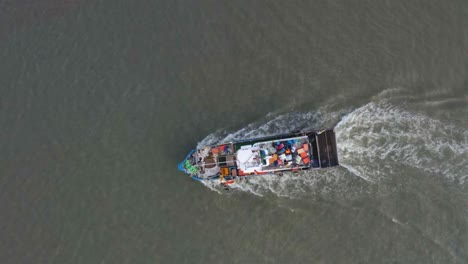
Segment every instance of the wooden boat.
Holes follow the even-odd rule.
[[[321,131],[298,131],[286,134],[221,143],[213,145],[203,146],[197,149],[193,149],[179,165],[179,170],[188,174],[191,178],[201,181],[205,180],[210,181],[214,180],[225,186],[235,183],[236,181],[248,176],[271,174],[279,174],[289,171],[316,169],[331,167],[339,165],[336,144],[335,133],[333,129],[328,129]]]

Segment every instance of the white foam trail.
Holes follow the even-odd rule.
[[[355,174],[361,177],[375,181],[390,174],[401,165],[414,167],[429,173],[444,176],[451,180],[458,181],[464,183],[468,174],[468,153],[467,132],[420,114],[415,114],[384,102],[380,103],[372,102],[354,111],[348,115],[336,126],[337,146],[341,164]]]
[[[328,186],[336,184],[342,179],[341,177],[345,172],[340,168],[329,168],[331,169],[321,170],[303,171],[296,173],[289,172],[285,173],[281,176],[277,175],[269,175],[255,176],[251,177],[246,181],[241,182],[238,184],[240,188],[261,196],[266,193],[272,193],[281,197],[299,197],[307,194],[320,193],[326,193],[330,191]]]
[[[376,181],[367,175],[361,172],[362,171],[358,168],[360,167],[355,168],[348,164],[344,163],[340,163],[341,166],[345,168],[351,173],[369,182],[374,183]]]
[[[259,137],[290,132],[297,129],[317,129],[325,127],[330,127],[341,118],[341,120],[335,128],[339,158],[341,167],[292,173],[286,173],[282,176],[274,175],[266,175],[251,177],[247,180],[231,185],[232,189],[248,192],[260,196],[270,193],[280,196],[293,197],[319,193],[325,193],[331,190],[349,194],[351,187],[347,184],[356,179],[353,174],[369,182],[375,183],[398,172],[399,168],[403,166],[410,166],[431,174],[443,176],[451,180],[464,183],[468,176],[468,132],[460,130],[454,127],[420,114],[416,114],[392,105],[386,102],[372,102],[355,110],[343,117],[346,110],[328,112],[324,109],[314,112],[299,113],[295,112],[279,115],[267,115],[266,121],[251,124],[246,127],[225,136],[227,133],[220,130],[206,137],[198,146],[233,140]],[[223,187],[213,183],[204,183],[207,187],[219,193],[224,193]]]
[[[201,183],[211,190],[218,193],[218,194],[222,194],[222,190],[221,185],[220,187],[218,183],[217,185],[214,181],[201,181]]]
[[[303,171],[296,173],[289,172],[285,173],[281,176],[273,174],[271,175],[267,175],[251,176],[247,178],[230,185],[230,189],[248,192],[261,197],[269,193],[275,194],[276,196],[283,197],[287,197],[291,198],[320,193],[322,194],[330,192],[332,190],[336,192],[346,193],[348,191],[346,185],[341,183],[348,182],[351,177],[347,171],[342,168],[337,167],[333,168],[307,171]],[[210,189],[219,193],[224,193],[223,187],[215,182],[204,182],[203,184]],[[347,178],[342,176],[347,176]]]
[[[213,145],[220,141],[222,139],[223,135],[222,129],[217,131],[207,136],[201,141],[197,144],[197,149],[208,145]]]
[[[324,108],[314,112],[294,112],[283,114],[268,114],[263,121],[251,124],[237,131],[224,136],[222,130],[217,131],[209,135],[198,144],[198,147],[219,142],[227,142],[233,140],[263,137],[271,135],[286,133],[296,130],[319,129],[325,127],[331,127],[339,121],[345,110],[334,112],[328,111]],[[239,190],[251,193],[255,195],[262,196],[268,193],[273,193],[279,196],[283,196],[292,197],[312,192],[328,192],[330,189],[326,187],[317,188],[318,183],[340,181],[343,175],[349,173],[341,168],[333,168],[328,170],[310,171],[305,171],[297,173],[286,173],[282,176],[274,175],[270,175],[254,176],[230,186],[232,190]],[[212,182],[204,182],[203,184],[212,190],[220,193],[224,193],[223,189],[218,183]]]
[[[298,129],[302,129],[313,120],[317,119],[318,113],[290,113],[288,114],[279,115],[268,121],[262,124],[255,123],[250,125],[246,127],[225,137],[222,141],[227,141],[250,138],[255,138],[268,136],[277,134],[288,133],[294,130]]]
[[[332,112],[325,107],[314,112],[293,112],[282,114],[277,114],[271,113],[267,114],[263,120],[249,125],[237,131],[231,133],[226,136],[227,131],[219,130],[205,137],[202,141],[198,143],[197,147],[235,140],[264,137],[274,135],[288,133],[297,130],[306,130],[321,129],[334,126],[347,111],[344,110]]]

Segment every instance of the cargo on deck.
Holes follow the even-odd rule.
[[[280,173],[287,171],[292,171],[323,168],[330,167],[339,165],[336,147],[336,140],[333,128],[319,132],[311,131],[303,131],[280,135],[251,139],[242,140],[206,146],[191,151],[187,156],[184,161],[179,164],[179,170],[183,171],[196,180],[216,180],[225,185],[235,183],[235,181],[247,176]]]

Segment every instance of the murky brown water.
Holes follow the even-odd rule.
[[[363,1],[359,2],[261,1],[103,1],[44,1],[39,4],[28,1],[6,1],[0,4],[0,134],[2,139],[0,143],[0,263],[468,263],[468,70],[468,6],[462,1]],[[218,193],[216,188],[194,182],[177,170],[177,164],[198,142],[228,138],[264,135],[301,128],[318,128],[336,125],[337,140],[342,167],[293,175],[260,177],[244,183],[230,193]]]

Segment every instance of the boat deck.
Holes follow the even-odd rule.
[[[271,172],[296,168],[310,167],[311,161],[311,148],[308,136],[303,136],[301,137],[296,137],[257,142],[252,145],[243,145],[240,150],[237,151],[237,164],[240,170],[246,173],[259,172]]]
[[[319,132],[294,132],[289,134],[272,136],[209,146],[205,146],[196,150],[185,159],[179,169],[198,179],[228,178],[253,174],[263,174],[282,171],[291,170],[315,168],[324,168],[338,165],[338,157],[336,149],[336,142],[334,130],[330,129]]]
[[[202,148],[197,150],[194,154],[194,166],[198,168],[198,178],[207,178],[215,176],[221,173],[221,169],[226,166],[235,166],[234,146],[231,143],[214,146],[206,146]]]
[[[336,143],[335,132],[332,130],[327,130],[319,134],[316,134],[316,139],[318,143],[318,150],[319,164],[321,168],[336,166],[338,165],[338,157],[336,147]]]

